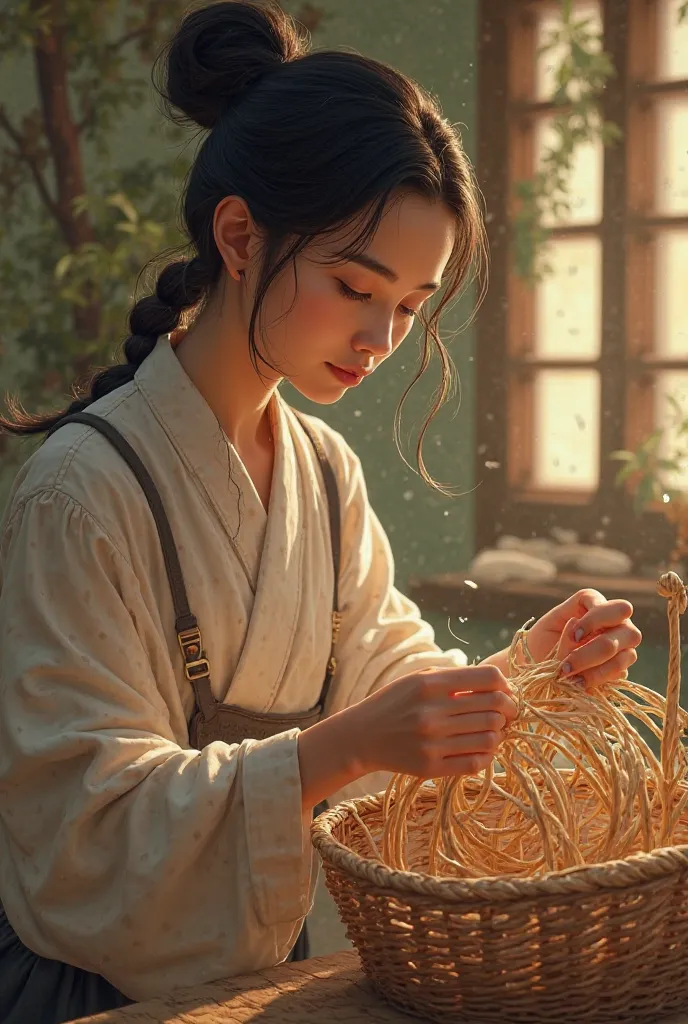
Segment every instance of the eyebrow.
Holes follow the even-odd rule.
[[[391,269],[370,255],[362,254],[357,254],[344,257],[350,262],[353,262],[366,268],[392,282],[398,281],[398,275]],[[440,284],[436,282],[430,282],[419,286],[413,290],[422,291],[435,291],[440,288]]]

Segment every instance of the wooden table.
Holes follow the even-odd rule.
[[[248,975],[211,983],[146,1002],[80,1019],[72,1024],[185,1024],[335,1024],[412,1024],[413,1018],[388,1006],[376,996],[361,972],[358,955],[351,950],[328,956],[312,958],[295,964],[285,964]]]
[[[208,984],[167,997],[136,1004],[126,1008],[83,1018],[71,1024],[205,1024],[413,1024],[414,1018],[392,1008],[375,995],[361,971],[357,954],[352,950],[293,964],[285,964],[253,974]],[[682,1015],[660,1021],[648,1020],[642,1024],[688,1024],[688,1016]]]

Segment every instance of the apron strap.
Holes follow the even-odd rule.
[[[210,666],[203,647],[201,634],[196,618],[190,609],[182,571],[170,524],[157,488],[147,469],[134,449],[118,430],[102,417],[86,412],[78,412],[62,419],[48,432],[47,437],[66,423],[81,423],[91,427],[107,438],[127,463],[136,477],[144,493],[154,518],[160,541],[175,612],[175,628],[184,660],[186,676],[194,690],[198,706],[207,722],[215,713],[215,701],[210,682]]]
[[[185,673],[194,690],[197,704],[206,722],[214,717],[218,703],[212,692],[209,661],[206,656],[198,623],[190,608],[182,571],[171,527],[156,485],[136,451],[113,425],[101,417],[84,411],[72,414],[62,419],[47,432],[46,438],[66,423],[80,423],[91,427],[107,438],[129,466],[140,484],[153,515],[159,537],[175,610],[175,628],[184,661]],[[334,652],[341,621],[338,603],[338,590],[340,559],[340,504],[336,477],[322,446],[309,424],[294,410],[296,416],[313,446],[321,468],[327,493],[334,573],[334,591],[331,650],[319,703],[323,709],[336,667]]]

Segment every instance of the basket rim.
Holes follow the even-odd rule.
[[[310,826],[311,842],[324,861],[375,887],[393,892],[431,897],[446,902],[507,902],[544,896],[592,895],[604,890],[621,890],[651,882],[688,868],[688,845],[665,847],[649,852],[640,852],[623,859],[565,869],[537,878],[517,878],[505,876],[490,876],[472,879],[437,878],[423,873],[392,869],[380,862],[363,856],[348,848],[332,835],[333,830],[355,811],[359,814],[380,809],[384,799],[384,792],[343,801],[321,813]]]

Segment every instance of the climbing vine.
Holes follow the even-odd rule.
[[[548,243],[551,231],[546,224],[571,211],[569,184],[576,150],[582,144],[600,140],[607,146],[622,137],[619,127],[603,119],[600,110],[600,98],[607,83],[616,73],[610,57],[603,49],[601,37],[591,18],[576,15],[571,0],[561,0],[561,23],[538,50],[539,56],[561,50],[562,56],[554,70],[555,90],[551,100],[554,106],[552,125],[554,140],[542,153],[538,169],[534,177],[517,182],[515,188],[519,203],[513,223],[513,256],[516,273],[531,283],[541,280],[552,269],[548,259]]]

